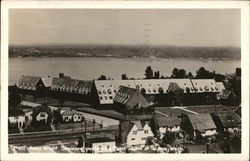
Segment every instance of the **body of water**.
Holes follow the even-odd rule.
[[[54,77],[58,77],[58,73],[64,73],[65,75],[72,76],[76,78],[88,80],[97,79],[100,75],[104,75],[113,79],[121,79],[121,74],[126,73],[129,78],[144,78],[145,68],[150,65],[154,71],[159,70],[161,75],[166,76],[171,76],[173,68],[185,69],[187,73],[190,72],[195,76],[197,71],[200,67],[204,67],[210,71],[216,71],[216,73],[224,74],[227,73],[234,73],[236,68],[241,67],[240,60],[213,60],[197,59],[175,58],[168,59],[154,58],[100,58],[74,57],[70,58],[55,57],[51,57],[47,58],[9,58],[9,84],[13,84],[23,75],[28,75],[45,77],[49,76]]]

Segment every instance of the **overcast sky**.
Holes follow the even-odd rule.
[[[48,44],[52,43],[61,44],[110,44],[141,44],[164,45],[189,46],[233,46],[240,47],[240,10],[234,9],[160,9],[150,9],[132,10],[110,9],[106,10],[100,9],[94,9],[90,10],[84,9],[11,9],[9,13],[9,40],[10,44],[22,45],[37,44]]]

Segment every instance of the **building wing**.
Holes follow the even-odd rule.
[[[199,130],[197,131],[203,132],[207,130],[216,129],[216,127],[212,118],[210,114],[196,114],[198,115],[192,114],[188,114],[188,117],[194,130]]]
[[[35,90],[36,90],[37,85],[38,83],[41,79],[40,77],[30,76],[23,75],[17,82],[17,84],[16,84],[19,89]]]
[[[219,91],[219,89],[214,79],[193,79],[191,80],[193,85],[196,92],[196,93],[200,93],[209,92],[218,93]]]

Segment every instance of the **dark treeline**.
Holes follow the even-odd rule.
[[[193,58],[208,58],[221,59],[225,58],[232,59],[240,59],[240,48],[228,47],[186,47],[164,46],[157,46],[133,45],[129,46],[109,45],[102,45],[98,46],[92,45],[87,46],[87,45],[82,46],[78,45],[79,46],[35,46],[31,47],[27,46],[13,46],[9,47],[9,57],[45,57],[43,56],[51,57],[124,57],[122,58],[131,57],[146,57],[153,56],[161,58],[176,58],[180,57]]]

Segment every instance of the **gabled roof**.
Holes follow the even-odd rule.
[[[146,125],[146,122],[144,121],[131,121],[125,120],[127,121],[120,121],[120,128],[119,128],[120,130],[121,138],[123,142],[126,142],[126,139],[128,135],[131,131],[134,126],[135,126],[139,129],[137,130],[143,130],[145,125]]]
[[[231,111],[221,111],[217,114],[221,122],[224,127],[237,127],[241,126],[241,119],[235,112]]]
[[[72,93],[83,94],[87,94],[91,93],[91,90],[93,85],[93,81],[87,81],[79,80],[68,78],[53,78],[52,83],[51,90],[60,91],[62,91]]]
[[[135,89],[136,87],[134,80],[95,80],[95,84],[97,91],[100,102],[100,104],[113,104],[113,100],[121,85],[122,86],[133,88]]]
[[[34,115],[36,113],[45,112],[49,114],[52,114],[52,112],[50,108],[46,105],[41,105],[34,107],[33,110]]]
[[[53,78],[51,77],[47,77],[45,78],[41,78],[42,81],[45,87],[51,87],[52,86],[52,82]]]
[[[181,89],[177,83],[172,82],[169,84],[168,91],[169,92],[175,92],[182,93],[184,90]]]
[[[124,87],[126,86],[121,86],[119,90],[115,96],[114,98],[114,102],[117,102],[126,105],[126,106],[128,109],[137,108],[146,108],[150,106],[150,104],[142,95],[138,90],[132,88]]]
[[[219,92],[219,88],[218,88],[214,79],[193,79],[191,80],[193,85],[196,92],[196,93],[211,92]]]
[[[155,116],[155,118],[159,127],[171,127],[180,126],[180,122],[178,117],[174,116],[170,117],[167,117],[161,114],[156,113]]]
[[[221,92],[226,89],[225,88],[225,87],[223,83],[224,82],[216,82],[216,86],[218,87],[220,93]]]
[[[67,109],[69,110],[66,110],[60,115],[65,116],[71,116],[75,114],[78,115],[79,115],[83,114],[75,110],[73,110]]]
[[[134,124],[132,122],[125,120],[127,121],[120,121],[119,128],[120,132],[120,136],[123,143],[125,143],[128,135],[133,127],[134,127]]]
[[[216,129],[216,127],[212,118],[210,114],[196,114],[198,115],[192,114],[187,114],[188,117],[194,130],[197,130],[201,132],[204,132],[205,130]]]
[[[17,82],[16,84],[19,89],[25,89],[32,90],[36,90],[37,83],[40,82],[38,81],[42,79],[40,77],[30,76],[23,75]]]

